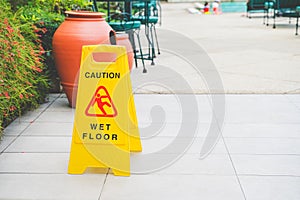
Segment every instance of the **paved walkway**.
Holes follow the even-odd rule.
[[[192,4],[164,4],[163,26],[159,29],[162,54],[157,58],[155,67],[148,65],[148,74],[142,74],[140,68],[133,70],[132,77],[136,107],[144,152],[131,155],[132,176],[128,177],[116,177],[107,170],[90,169],[84,175],[68,175],[67,172],[74,114],[74,109],[69,108],[64,94],[51,94],[47,103],[17,119],[4,130],[4,137],[0,145],[0,199],[6,200],[10,199],[105,200],[175,199],[236,200],[300,200],[300,94],[282,94],[299,92],[299,80],[300,37],[294,37],[294,26],[278,26],[277,31],[261,26],[262,18],[247,19],[238,14],[226,14],[219,16],[204,16],[188,14],[184,9]],[[235,93],[279,93],[277,94],[239,94]],[[191,24],[196,24],[192,29]]]

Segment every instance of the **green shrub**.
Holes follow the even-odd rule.
[[[46,12],[47,8],[35,7],[27,5],[19,9],[17,13],[20,19],[24,23],[29,23],[33,24],[41,30],[37,33],[42,37],[40,37],[42,45],[45,51],[44,57],[45,71],[50,81],[50,92],[60,92],[60,83],[56,69],[52,52],[52,39],[54,34],[56,30],[59,26],[64,20],[64,16],[56,13]]]
[[[54,33],[58,27],[64,20],[64,11],[75,9],[91,10],[91,3],[87,0],[0,0],[0,5],[1,9],[0,16],[0,69],[0,125],[0,138],[3,129],[6,125],[18,116],[24,111],[36,107],[44,99],[45,95],[48,91],[48,78],[50,78],[52,85],[59,85],[58,77],[56,71],[52,54],[52,38]]]
[[[52,39],[54,34],[56,30],[59,26],[64,20],[64,11],[74,9],[81,9],[90,10],[92,4],[87,0],[30,0],[25,3],[21,1],[17,4],[14,0],[10,0],[14,2],[14,10],[19,18],[24,23],[29,23],[33,24],[42,30],[38,33],[41,37],[42,45],[46,53],[44,55],[44,63],[46,67],[45,71],[50,81],[50,92],[60,92],[60,82],[55,66],[54,58],[52,52]]]
[[[43,65],[42,61],[44,50],[41,44],[41,41],[37,33],[41,30],[29,23],[21,23],[16,16],[11,13],[10,5],[4,0],[0,0],[0,5],[1,9],[0,16],[1,23],[0,24],[0,53],[1,57],[0,62],[0,102],[1,100],[0,109],[0,129],[1,129],[12,120],[26,110],[36,107],[40,102],[44,100],[47,90],[48,84],[47,79],[43,74],[44,65]]]

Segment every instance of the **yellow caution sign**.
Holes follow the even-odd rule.
[[[130,176],[130,151],[138,152],[142,150],[132,90],[130,75],[125,47],[120,46],[100,45],[83,46],[82,53],[75,116],[72,140],[69,164],[68,172],[71,174],[82,174],[88,167],[111,168],[115,175]],[[102,53],[111,59],[108,61],[101,61],[94,56]]]

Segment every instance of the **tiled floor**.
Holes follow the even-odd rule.
[[[185,95],[185,98],[196,98],[198,107],[205,109],[198,112],[198,121],[191,119],[187,125],[197,125],[195,134],[188,134],[194,129],[186,130],[186,136],[179,135],[182,125],[180,121],[185,112],[179,112],[181,103],[172,101],[175,95],[169,95],[139,94],[135,96],[137,114],[140,121],[140,129],[143,148],[143,152],[131,154],[131,167],[132,173],[130,177],[116,177],[105,169],[91,169],[82,175],[67,175],[74,110],[66,106],[67,100],[64,95],[51,95],[52,99],[46,106],[42,105],[40,109],[26,116],[27,120],[17,120],[5,130],[5,136],[0,145],[0,199],[91,199],[96,200],[125,199],[209,199],[227,199],[231,200],[254,199],[284,199],[295,200],[300,198],[300,172],[300,126],[298,122],[300,111],[296,104],[300,100],[300,95],[226,95],[226,117],[223,128],[223,132],[212,152],[205,159],[199,156],[209,130],[211,118],[201,121],[211,115],[214,109],[208,104],[206,95]],[[151,121],[151,113],[157,107],[161,108],[156,111],[165,113],[164,122],[160,123]],[[191,145],[183,153],[181,149],[187,145]],[[167,149],[173,144],[174,148]]]
[[[280,19],[285,26],[278,26],[276,30],[263,26],[261,18],[246,19],[242,13],[215,15],[191,15],[186,10],[191,4],[165,4],[163,6],[163,22],[158,31],[162,54],[155,59],[156,65],[152,66],[147,62],[148,74],[142,74],[141,67],[132,69],[131,75],[135,101],[143,149],[141,153],[131,153],[131,177],[116,177],[107,169],[88,169],[84,175],[71,175],[67,173],[72,132],[75,110],[68,107],[67,98],[62,94],[51,94],[47,103],[17,119],[4,130],[4,135],[0,144],[0,200],[30,199],[47,200],[142,200],[146,199],[183,200],[300,200],[300,80],[300,60],[299,37],[294,36],[294,25]]]

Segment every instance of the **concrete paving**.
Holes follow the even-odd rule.
[[[252,19],[245,17],[245,13],[225,13],[221,15],[205,15],[189,14],[187,8],[195,6],[190,3],[179,3],[177,4],[163,4],[163,11],[162,26],[158,28],[159,40],[163,52],[157,61],[158,64],[165,65],[179,73],[190,83],[192,88],[195,93],[207,93],[208,91],[205,84],[205,80],[201,79],[194,69],[191,69],[191,63],[187,63],[185,59],[191,61],[199,69],[204,65],[208,65],[219,73],[225,92],[233,94],[255,94],[259,93],[268,94],[299,93],[300,85],[299,79],[300,75],[300,70],[299,66],[300,60],[300,37],[295,35],[295,19],[291,19],[291,25],[288,18],[277,18],[277,29],[263,25],[262,13],[258,14],[254,14]],[[153,68],[149,68],[150,77],[160,77],[166,81],[170,80],[175,85],[173,75],[161,74],[160,70]],[[176,87],[176,92],[181,92],[179,83]],[[138,76],[143,80],[146,78]],[[210,91],[210,93],[220,91]]]
[[[262,18],[246,19],[242,14],[202,15],[192,15],[185,10],[193,4],[163,4],[163,25],[158,30],[162,53],[155,59],[156,65],[152,66],[147,62],[148,73],[143,75],[141,67],[132,70],[132,78],[136,108],[143,147],[143,152],[131,154],[131,167],[132,173],[130,177],[116,177],[107,169],[88,169],[84,175],[69,175],[67,172],[74,116],[74,109],[69,108],[65,94],[51,94],[47,103],[17,119],[4,130],[4,137],[0,144],[0,199],[7,200],[11,199],[104,200],[176,199],[235,200],[300,200],[300,96],[299,91],[300,81],[299,66],[300,60],[299,37],[294,36],[294,25],[279,26],[275,31],[261,24]],[[280,23],[286,23],[285,19],[281,19]]]

